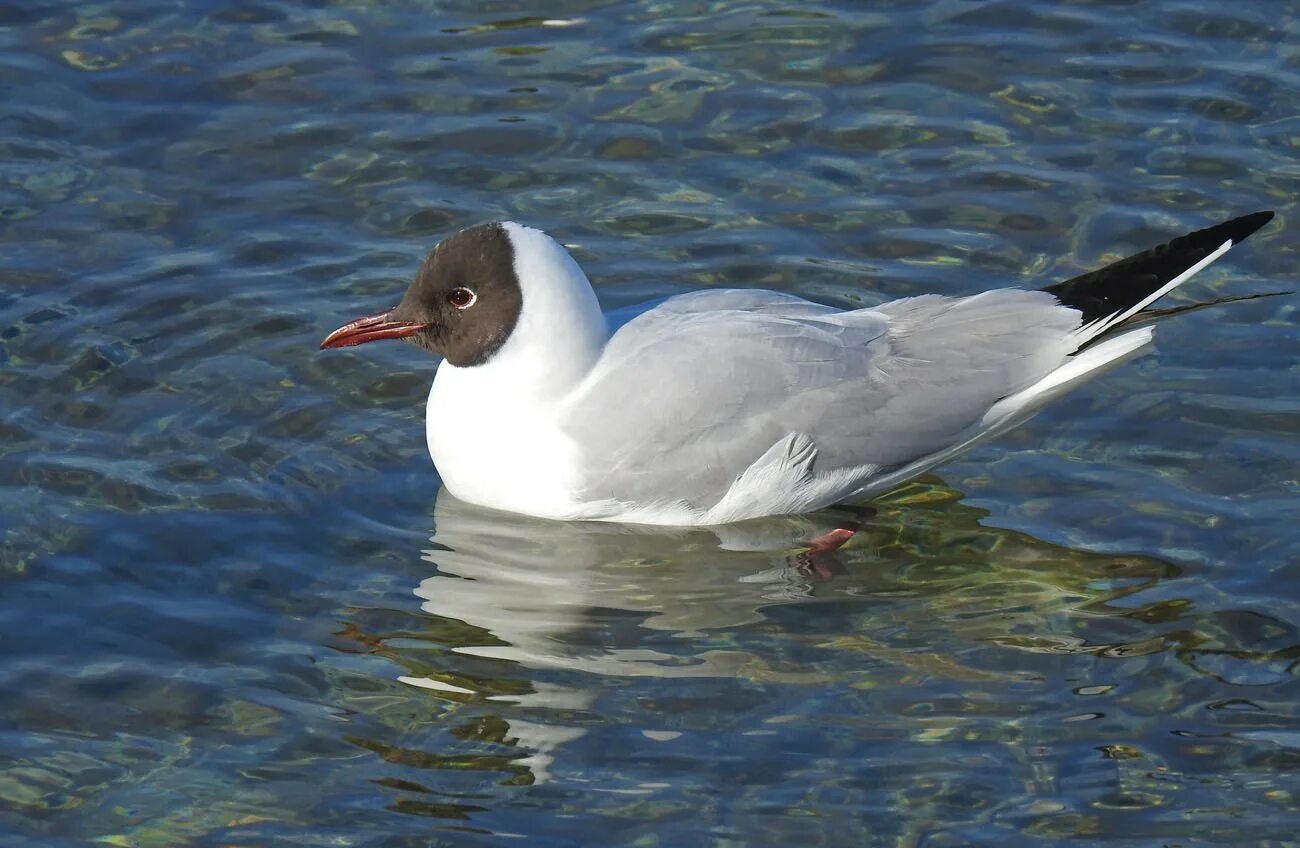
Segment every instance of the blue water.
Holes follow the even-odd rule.
[[[1234,214],[1274,207],[1279,219],[1172,299],[1296,288],[1295,198],[1300,195],[1300,6],[1293,2],[1153,2],[619,3],[337,2],[133,2],[0,3],[0,845],[228,846],[626,846],[1295,845],[1300,827],[1300,299],[1284,296],[1189,314],[1161,328],[1159,352],[1074,394],[1013,434],[888,497],[847,548],[813,564],[796,556],[802,542],[838,522],[832,514],[691,532],[551,523],[477,511],[441,495],[423,446],[423,398],[435,363],[409,345],[318,353],[319,338],[345,320],[395,302],[426,250],[455,228],[508,216],[570,243],[609,307],[712,285],[772,287],[847,306],[912,294],[1045,284]]]

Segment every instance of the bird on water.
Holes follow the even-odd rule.
[[[462,501],[542,517],[678,525],[722,524],[762,516],[807,512],[880,494],[1019,424],[1056,397],[1149,349],[1156,319],[1197,306],[1154,310],[1153,304],[1270,221],[1273,212],[1257,212],[1194,232],[1097,270],[1041,289],[1002,288],[971,296],[922,295],[846,311],[775,291],[742,289],[700,291],[666,298],[611,332],[587,277],[564,247],[541,231],[511,222],[486,223],[457,232],[433,248],[397,307],[346,324],[325,337],[321,348],[341,348],[381,339],[403,339],[441,357],[426,406],[427,449],[447,489]],[[821,547],[839,545],[850,531],[839,531]]]

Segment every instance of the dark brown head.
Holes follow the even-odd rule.
[[[480,365],[488,361],[506,341],[517,324],[522,306],[522,292],[515,271],[515,253],[508,233],[500,223],[489,223],[463,230],[445,239],[428,255],[399,305],[390,311],[352,321],[328,335],[321,344],[321,349],[351,346],[378,339],[404,338],[460,367]]]

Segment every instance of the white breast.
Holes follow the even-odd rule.
[[[513,394],[484,375],[443,363],[434,381],[426,408],[426,433],[429,451],[445,487],[457,498],[483,506],[555,518],[567,517],[574,512],[575,454],[573,443],[559,432],[550,406]]]

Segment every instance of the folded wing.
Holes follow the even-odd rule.
[[[645,503],[664,491],[672,491],[692,511],[706,511],[717,505],[756,461],[789,463],[790,484],[828,484],[843,496],[881,473],[943,449],[974,427],[999,400],[1027,388],[1061,365],[1078,344],[1071,334],[1080,327],[1081,315],[1047,293],[1005,289],[966,298],[925,296],[895,301],[874,309],[842,312],[788,295],[758,291],[713,291],[672,298],[624,325],[611,339],[598,366],[568,401],[563,426],[587,456],[584,499]]]

